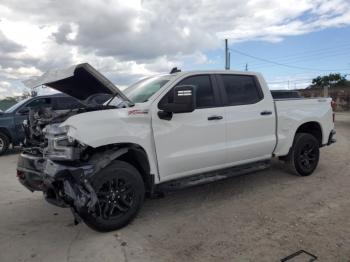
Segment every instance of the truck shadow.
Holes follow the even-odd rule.
[[[254,198],[259,196],[262,192],[266,192],[280,188],[286,187],[290,184],[293,184],[302,178],[291,174],[287,172],[282,162],[274,161],[271,167],[263,171],[237,176],[209,183],[171,191],[166,191],[164,197],[156,199],[146,199],[144,207],[140,213],[139,217],[152,219],[152,215],[155,212],[161,214],[162,212],[172,214],[173,212],[177,212],[201,208],[205,205],[214,206],[218,206],[225,203],[225,202],[248,197]]]
[[[138,216],[129,226],[120,230],[128,230],[133,227],[140,229],[149,227],[149,223],[159,218],[158,223],[163,223],[168,224],[167,219],[174,220],[178,216],[183,217],[190,216],[197,212],[198,209],[208,209],[215,210],[215,207],[219,207],[224,205],[229,202],[258,197],[259,194],[267,188],[278,188],[287,186],[301,178],[288,174],[283,168],[282,164],[275,162],[270,169],[254,173],[229,178],[207,184],[199,185],[170,192],[166,192],[164,197],[156,199],[146,199],[145,204]],[[64,228],[69,229],[76,228],[73,224],[73,217],[68,209],[63,209],[47,204],[37,191],[38,197],[34,199],[29,199],[21,203],[21,201],[10,203],[13,205],[12,212],[7,213],[7,220],[12,222],[12,227],[18,229],[23,228],[34,228],[38,231],[45,230],[41,225],[49,225],[55,229]],[[83,231],[87,230],[93,232],[84,225],[78,225]],[[85,235],[91,235],[87,231]],[[21,217],[25,219],[16,219]],[[154,214],[157,214],[156,219]],[[15,208],[17,211],[13,212]]]

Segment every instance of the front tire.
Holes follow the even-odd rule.
[[[10,144],[10,140],[9,140],[8,136],[1,132],[0,133],[0,155],[4,154],[7,151]]]
[[[92,186],[97,194],[99,200],[97,204],[95,213],[87,213],[80,214],[84,222],[91,228],[97,231],[104,232],[112,231],[124,227],[133,220],[142,206],[145,194],[145,190],[143,181],[141,175],[135,167],[124,161],[115,160],[108,166],[103,169],[95,175],[92,182]]]
[[[313,135],[306,133],[297,133],[294,140],[292,148],[287,157],[286,161],[290,171],[295,174],[302,176],[307,176],[312,174],[316,168],[318,164],[319,160],[319,143],[317,139]]]

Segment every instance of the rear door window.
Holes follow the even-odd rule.
[[[221,81],[225,91],[228,105],[242,105],[253,104],[259,102],[263,97],[262,90],[261,92],[260,86],[258,86],[254,76],[244,75],[229,75],[223,74],[220,75]]]

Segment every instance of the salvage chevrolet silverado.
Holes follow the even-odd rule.
[[[84,109],[62,117],[59,121],[36,127],[42,131],[35,144],[28,138],[18,162],[17,173],[20,182],[29,189],[43,191],[46,201],[62,207],[70,207],[77,221],[83,220],[90,227],[99,231],[109,231],[123,227],[133,219],[141,207],[146,194],[152,195],[163,190],[203,183],[267,168],[273,156],[285,162],[289,170],[301,176],[311,175],[319,162],[319,148],[335,142],[335,132],[332,117],[331,98],[304,99],[300,98],[274,100],[262,76],[258,73],[229,71],[175,72],[146,78],[134,84],[122,92],[89,64],[81,64],[65,70],[51,72],[27,82],[28,86],[46,85],[81,100],[100,93],[112,94],[113,98],[102,106]]]

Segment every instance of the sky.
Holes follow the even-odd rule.
[[[305,88],[315,76],[337,72],[350,75],[350,0],[220,0],[179,0],[175,1],[131,0],[126,1],[112,0],[62,0],[58,1],[46,0],[0,0],[0,98],[21,94],[26,89],[21,81],[41,74],[50,69],[65,68],[78,63],[87,62],[99,70],[118,86],[124,87],[143,77],[154,74],[168,72],[175,66],[185,70],[224,69],[224,39],[228,38],[231,58],[231,69],[257,71],[263,73],[271,89],[284,89]]]

